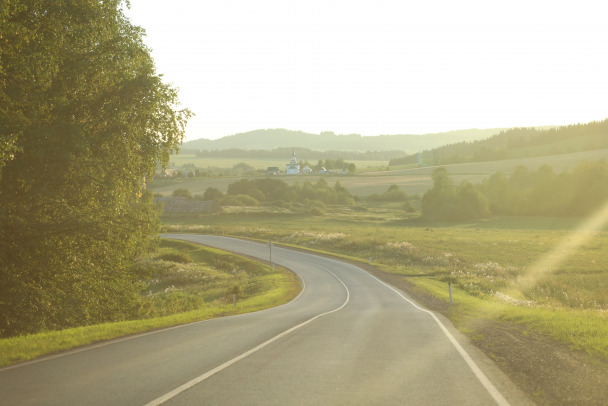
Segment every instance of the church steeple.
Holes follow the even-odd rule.
[[[290,163],[286,165],[286,173],[289,174],[299,174],[300,170],[299,164],[298,164],[296,155],[295,151],[294,151],[291,157]]]

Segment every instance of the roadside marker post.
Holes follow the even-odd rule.
[[[451,282],[448,282],[449,294],[449,298],[450,304],[453,304],[452,290],[451,286]]]
[[[272,252],[273,242],[271,241],[268,242],[269,252],[269,262],[273,263],[272,262]]]

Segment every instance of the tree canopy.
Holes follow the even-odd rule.
[[[126,318],[137,304],[137,275],[130,271],[132,259],[152,244],[158,231],[157,211],[146,188],[146,180],[153,175],[158,163],[165,164],[181,142],[190,112],[186,109],[180,110],[176,90],[163,82],[156,70],[148,48],[142,42],[143,30],[131,24],[124,14],[122,0],[98,0],[82,1],[4,0],[0,9],[0,336]]]
[[[518,166],[510,176],[498,172],[483,180],[481,184],[475,185],[463,180],[456,188],[445,167],[438,167],[432,173],[433,187],[424,194],[422,200],[422,213],[427,219],[439,221],[455,221],[481,218],[491,214],[501,215],[562,216],[586,216],[603,207],[608,199],[608,164],[605,160],[595,161],[582,160],[572,171],[566,170],[561,173],[555,173],[552,167],[544,165],[532,171],[523,166]]]

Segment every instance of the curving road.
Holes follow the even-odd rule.
[[[254,313],[211,320],[115,340],[0,370],[0,405],[363,405],[517,405],[530,403],[492,363],[471,346],[444,320],[418,306],[401,292],[387,285],[354,266],[334,260],[274,246],[271,257],[275,262],[296,272],[304,283],[304,290],[295,300],[283,306]],[[268,245],[224,237],[172,234],[165,237],[191,241],[265,259],[269,258]]]

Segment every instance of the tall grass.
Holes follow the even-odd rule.
[[[347,211],[328,208],[324,216],[256,216],[252,217],[232,216],[215,216],[206,218],[204,227],[186,219],[165,226],[171,231],[210,233],[250,237],[304,247],[345,256],[365,262],[370,260],[383,271],[403,276],[414,283],[442,288],[430,289],[434,295],[447,297],[447,281],[451,282],[454,288],[473,305],[459,308],[474,317],[500,318],[528,325],[532,328],[553,336],[576,347],[608,359],[608,335],[606,320],[608,312],[608,257],[605,253],[608,246],[608,232],[606,228],[593,234],[591,238],[564,261],[547,270],[529,286],[522,286],[517,281],[538,261],[569,238],[581,219],[527,218],[501,218],[477,223],[437,225],[417,222],[390,210]]]
[[[277,266],[274,271],[264,264],[218,250],[180,241],[162,240],[159,252],[140,260],[138,266],[147,268],[150,274],[146,288],[142,294],[142,302],[138,319],[27,335],[0,340],[0,367],[68,349],[131,334],[228,315],[252,312],[286,303],[298,294],[300,287],[297,277],[285,269]],[[232,296],[233,292],[237,294],[237,304],[233,307]]]
[[[532,330],[540,332],[570,345],[571,347],[608,360],[608,312],[595,310],[534,306],[529,303],[519,302],[508,302],[494,298],[481,298],[473,296],[462,290],[454,287],[453,296],[456,304],[452,313],[457,314],[453,319],[458,327],[466,331],[475,320],[480,318],[505,320],[525,325]],[[426,292],[448,303],[449,297],[445,284],[439,281],[426,278],[415,278],[410,281]]]

